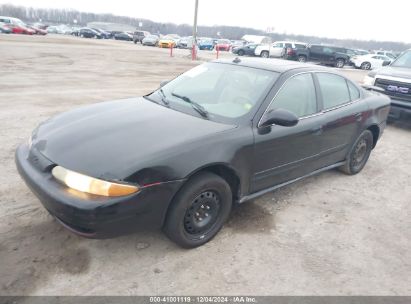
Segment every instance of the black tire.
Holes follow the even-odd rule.
[[[245,54],[246,53],[242,50],[239,50],[238,53],[239,56],[244,56]]]
[[[335,65],[335,67],[339,68],[343,68],[345,65],[345,60],[343,59],[337,59]]]
[[[361,134],[355,142],[350,151],[347,157],[345,165],[338,167],[341,171],[349,175],[354,175],[360,172],[364,167],[368,160],[372,150],[373,146],[373,135],[371,131],[365,129]]]
[[[269,52],[267,51],[262,51],[260,55],[262,58],[269,58]]]
[[[368,62],[363,62],[361,65],[361,69],[364,70],[370,70],[371,68],[371,64]]]
[[[187,248],[194,248],[202,245],[211,240],[219,231],[227,219],[230,213],[232,205],[232,195],[230,187],[224,179],[217,175],[208,172],[204,172],[196,175],[189,179],[174,199],[169,209],[163,230],[170,239],[182,247]]]
[[[304,63],[307,61],[307,57],[304,55],[299,55],[298,57],[298,61]]]

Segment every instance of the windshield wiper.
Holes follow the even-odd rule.
[[[208,118],[208,113],[203,106],[196,102],[192,100],[188,97],[187,96],[183,96],[173,93],[171,95],[184,101],[190,104],[191,104],[192,108],[198,112],[202,117],[207,118]]]
[[[169,106],[169,102],[166,98],[166,96],[162,88],[161,88],[157,91],[159,92],[161,96],[161,100],[163,103],[164,104],[167,106]]]

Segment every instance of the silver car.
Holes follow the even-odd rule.
[[[155,35],[149,35],[143,39],[142,42],[143,45],[156,46],[157,46],[159,39],[159,37]]]

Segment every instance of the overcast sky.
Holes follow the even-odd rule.
[[[335,38],[346,38],[384,40],[406,42],[411,43],[410,24],[411,0],[393,0],[389,1],[369,0],[346,0],[342,1],[324,0],[232,0],[199,0],[199,14],[198,21],[199,25],[233,25],[249,27],[265,30],[269,28],[274,28],[276,32],[319,36]],[[70,8],[82,11],[120,15],[148,19],[158,22],[193,23],[194,0],[123,0],[109,1],[65,0],[0,0],[0,3],[11,3],[18,5],[46,8]]]

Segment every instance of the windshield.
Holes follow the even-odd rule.
[[[264,98],[278,76],[278,73],[264,70],[245,67],[236,65],[216,63],[206,63],[192,69],[178,77],[150,95],[150,99],[152,98],[170,107],[198,116],[198,106],[201,106],[201,110],[205,110],[207,118],[225,121],[232,121],[249,113],[259,105],[262,98]],[[193,103],[196,103],[197,111],[193,107]]]
[[[411,68],[411,50],[409,50],[404,53],[394,61],[391,65],[392,66],[396,67]]]

